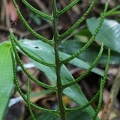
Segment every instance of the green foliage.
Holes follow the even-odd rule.
[[[104,45],[108,47],[112,50],[117,52],[120,53],[120,48],[119,50],[120,42],[120,38],[119,40],[120,36],[119,32],[120,30],[120,25],[117,21],[111,20],[109,20],[105,19],[100,31],[99,32],[99,33],[96,38],[96,41],[100,43],[100,44],[103,43],[104,43]],[[99,23],[99,19],[93,18],[87,20],[87,24],[88,28],[93,35],[96,28]]]
[[[86,116],[86,113],[83,111],[76,111],[72,112],[69,112],[66,117],[66,120],[80,120],[78,119],[83,120],[90,120],[90,116],[89,118],[87,114]],[[37,113],[36,115],[35,113],[36,120],[44,120],[42,119],[47,120],[49,119],[50,120],[60,120],[59,116],[53,114],[47,113]],[[27,119],[27,120],[31,120],[31,117]],[[74,115],[73,116],[73,114],[74,114]]]
[[[8,102],[10,98],[13,88],[14,85],[13,80],[13,69],[12,65],[11,50],[11,46],[10,42],[5,42],[1,44],[0,45],[0,58],[1,56],[0,61],[0,97],[1,95],[0,104],[0,120],[3,120],[3,116],[4,117]]]
[[[110,10],[106,13],[106,17],[107,16],[119,15],[120,13],[120,5],[119,5],[114,8]]]
[[[44,60],[46,60],[46,59],[52,62],[53,60],[54,62],[54,54],[51,52],[54,52],[52,47],[40,41],[33,41],[33,42],[29,40],[30,41],[26,40],[23,40],[25,41],[20,41],[20,42],[22,46],[22,48],[26,48],[24,49],[30,52],[29,53],[37,58],[38,57]],[[83,106],[84,105],[88,102],[87,101],[79,87],[76,84],[64,90],[63,93],[65,94],[74,101],[78,104]],[[52,70],[51,68],[38,63],[39,62],[35,62],[37,61],[32,60],[36,67],[45,73],[45,74],[48,78],[50,80],[54,83],[52,84],[56,84],[56,75],[54,67]],[[75,80],[74,79],[71,75],[69,71],[67,70],[65,66],[62,66],[61,69],[61,78],[63,85],[69,83],[71,80],[71,82]],[[88,110],[92,115],[92,109],[89,106],[86,110],[86,111]],[[63,58],[67,54],[62,53],[62,55],[60,54],[61,56],[59,57]],[[77,60],[73,60],[73,62],[78,62],[79,64],[79,59]],[[87,66],[88,69],[91,66]],[[45,52],[47,54],[44,54],[44,50]],[[81,101],[78,99],[81,98]],[[90,112],[89,110],[91,110]],[[74,94],[75,93],[77,94]]]
[[[61,46],[60,46],[60,51],[62,51],[62,52],[72,55],[74,53],[81,48],[86,44],[80,41],[80,40],[72,39],[72,40],[66,41],[65,42],[61,44]],[[100,46],[93,44],[89,46],[89,48],[86,49],[82,54],[78,56],[78,57],[80,60],[84,61],[85,63],[93,63],[94,60],[94,61],[98,53],[99,52]],[[109,32],[104,31],[104,33],[100,30],[100,32],[99,33],[101,37],[99,37],[100,39],[99,40],[101,42],[102,41],[103,43],[106,44],[106,46],[107,46],[106,48],[104,48],[103,54],[101,55],[101,58],[100,57],[99,64],[105,64],[106,63],[106,59],[107,59],[107,54],[109,54],[107,53],[107,47],[110,47],[110,46],[108,46],[108,44],[107,43],[105,43],[106,40],[108,40],[108,41],[111,40],[111,41],[114,41],[115,40],[116,42],[113,42],[113,45],[115,44],[116,45],[118,46],[120,42],[120,41],[118,40],[119,42],[117,42],[114,38],[117,38],[118,39],[117,36],[114,36],[113,38],[111,34],[111,37],[112,39],[107,39],[107,36],[108,36]],[[111,49],[111,59],[110,62],[111,64],[120,64],[120,55],[119,52],[116,51],[116,52]],[[97,74],[102,75],[102,73],[100,72],[100,70],[97,69],[97,68],[92,69],[92,72],[97,73]],[[84,63],[81,63],[81,64],[77,64],[79,66],[80,65],[80,67],[84,68],[84,69],[88,69],[86,68],[87,65],[84,64]],[[103,39],[100,38],[103,38],[103,35],[106,36],[106,38],[105,41]],[[108,31],[114,28],[110,28]],[[115,31],[113,30],[113,34],[117,29]],[[118,43],[118,45],[116,44],[116,42]],[[96,40],[98,42],[98,40]],[[113,49],[115,49],[114,47]],[[98,73],[101,73],[101,74]],[[119,36],[119,34],[118,35]],[[71,46],[73,46],[71,47]],[[91,57],[91,56],[93,56]],[[83,64],[81,65],[81,64]],[[82,66],[82,65],[84,65]],[[97,71],[95,72],[95,71]],[[78,63],[78,62],[77,62]],[[75,65],[75,64],[74,64]]]
[[[106,82],[107,75],[109,63],[110,61],[110,51],[108,48],[107,57],[105,71],[104,73],[99,70],[100,69],[94,68],[97,64],[102,55],[104,49],[103,44],[102,44],[98,53],[93,61],[90,66],[88,63],[87,63],[77,58],[77,57],[85,51],[92,43],[96,37],[100,30],[106,15],[108,5],[107,1],[106,1],[104,9],[96,26],[92,36],[89,41],[71,55],[63,52],[59,51],[59,48],[63,39],[68,37],[86,18],[86,16],[90,13],[92,9],[95,4],[96,0],[92,0],[91,4],[81,18],[75,23],[66,31],[64,33],[60,34],[57,28],[57,24],[59,17],[60,16],[67,11],[72,7],[80,1],[78,0],[74,0],[67,6],[61,10],[59,12],[57,9],[56,0],[52,0],[52,15],[47,15],[47,14],[40,11],[30,5],[26,0],[22,0],[23,3],[34,13],[38,15],[42,18],[45,19],[51,23],[53,27],[53,39],[49,40],[46,38],[37,33],[32,29],[24,18],[20,11],[18,6],[17,5],[16,0],[13,0],[15,6],[20,19],[31,34],[35,36],[40,41],[28,41],[30,40],[17,41],[17,40],[13,33],[13,31],[10,27],[11,51],[12,64],[13,68],[9,67],[12,69],[10,74],[11,79],[12,78],[14,74],[14,79],[16,87],[18,91],[28,105],[28,106],[31,116],[32,117],[28,119],[39,120],[37,119],[46,120],[49,118],[57,120],[59,119],[62,120],[70,120],[74,119],[77,120],[81,117],[81,120],[90,120],[91,118],[94,120],[100,120],[97,116],[101,106],[103,89]],[[43,87],[53,91],[56,92],[57,97],[58,107],[56,110],[52,110],[44,108],[41,107],[34,104],[30,101],[30,80],[34,81],[34,82]],[[89,101],[85,97],[77,83],[85,77],[90,71],[92,71],[102,76],[99,90],[98,91],[94,97]],[[45,73],[49,80],[53,81],[53,85],[50,85],[42,82],[33,77],[27,70],[24,66],[18,54],[18,50],[19,51],[29,57],[36,67]],[[27,95],[23,94],[23,92],[21,91],[17,77],[17,69],[16,71],[17,64],[19,64],[21,68],[28,77],[27,94]],[[64,64],[69,63],[88,70],[76,79],[74,79],[70,72],[68,70]],[[78,107],[74,108],[67,108],[64,104],[62,98],[63,93],[67,96],[76,103],[77,103]],[[43,113],[36,115],[33,114],[32,107],[39,109]],[[95,111],[90,104],[96,100],[97,100],[98,97],[98,105]],[[5,65],[3,67],[6,69]],[[0,52],[0,54],[4,54],[2,53]],[[10,60],[11,63],[11,59]]]

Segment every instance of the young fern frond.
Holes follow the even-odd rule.
[[[27,85],[27,100],[28,108],[33,120],[36,120],[32,110],[31,108],[30,101],[30,80],[28,78]]]
[[[71,3],[61,10],[57,12],[57,15],[58,17],[63,14],[71,8],[81,0],[73,0]]]
[[[87,69],[85,73],[84,73],[76,79],[74,80],[76,81],[73,81],[67,84],[63,85],[63,88],[69,87],[69,86],[73,85],[81,80],[87,75],[91,72],[92,69],[96,66],[99,61],[100,57],[101,58],[103,51],[103,43],[98,54],[96,57],[96,58],[89,68]]]
[[[17,11],[19,17],[23,23],[26,28],[27,28],[30,33],[42,41],[49,44],[49,45],[53,46],[53,44],[52,40],[49,40],[36,32],[32,29],[24,18],[19,9],[17,4],[15,0],[13,0]]]
[[[106,81],[109,64],[110,58],[110,50],[108,50],[108,59],[107,59],[105,71],[103,79],[101,79],[100,88],[94,97],[87,103],[81,107],[71,108],[66,108],[63,102],[62,97],[65,88],[70,87],[75,84],[86,76],[97,64],[103,52],[103,44],[102,44],[99,52],[95,60],[94,61],[85,73],[80,76],[75,80],[67,84],[62,84],[61,69],[63,64],[67,63],[77,57],[82,53],[89,47],[96,37],[99,32],[104,20],[108,5],[107,1],[106,1],[103,13],[101,14],[100,21],[95,31],[95,32],[88,42],[79,50],[75,53],[69,57],[63,60],[60,59],[59,48],[59,44],[61,43],[62,39],[66,37],[72,33],[86,18],[86,16],[90,13],[92,9],[95,4],[96,0],[92,0],[91,4],[87,10],[79,20],[71,27],[65,32],[63,34],[59,35],[58,28],[57,29],[58,17],[61,15],[71,8],[81,0],[74,0],[67,6],[61,10],[59,12],[57,9],[56,0],[52,0],[52,16],[46,14],[38,10],[29,4],[26,0],[22,0],[22,1],[29,9],[37,14],[44,19],[45,19],[49,20],[52,24],[53,28],[53,39],[49,40],[36,32],[32,29],[24,18],[22,14],[17,5],[16,0],[13,0],[17,11],[18,15],[25,26],[34,36],[53,47],[55,56],[55,63],[50,63],[43,60],[35,57],[32,55],[24,48],[22,46],[16,39],[13,33],[12,29],[10,29],[10,35],[12,46],[12,51],[11,53],[13,65],[13,69],[15,84],[18,91],[25,101],[27,102],[29,110],[33,119],[34,120],[35,120],[31,107],[35,107],[43,112],[53,113],[59,115],[61,120],[66,120],[66,114],[71,111],[73,111],[82,110],[86,108],[99,97],[98,107],[97,108],[94,116],[93,117],[94,120],[96,119],[98,112],[100,109],[102,101],[102,94],[104,86]],[[43,65],[54,68],[56,72],[56,79],[55,86],[53,86],[40,82],[29,73],[24,66],[17,52],[17,48],[15,47],[17,47],[26,55],[35,61]],[[58,108],[55,110],[51,110],[37,106],[30,101],[30,80],[31,80],[45,88],[50,89],[56,92],[56,94],[58,102]],[[16,64],[16,60],[28,78],[27,92],[27,96],[22,93],[24,92],[21,91],[17,77]]]
[[[107,2],[105,5],[104,12],[101,14],[100,21],[95,31],[95,32],[88,42],[79,50],[68,58],[66,58],[66,59],[61,61],[61,64],[63,64],[67,63],[71,60],[77,57],[87,49],[91,44],[92,43],[99,32],[104,20],[106,12],[107,12],[108,4]]]
[[[13,43],[15,43],[12,45],[16,46],[14,44],[16,44],[20,49],[20,51],[21,49],[23,53],[24,53],[29,57],[39,63],[49,67],[55,67],[55,64],[49,63],[37,58],[33,56],[23,48],[20,44],[16,39],[13,33],[12,29],[8,30],[10,31],[10,34],[12,39],[11,39]]]
[[[52,21],[53,20],[52,16],[46,14],[38,10],[29,4],[26,0],[22,0],[22,1],[27,7],[28,8],[32,11],[38,15],[42,18]]]
[[[60,35],[58,41],[59,39],[59,44],[62,40],[62,39],[66,37],[74,31],[85,19],[86,17],[91,11],[96,1],[97,0],[93,0],[91,4],[90,5],[90,6],[80,19],[75,23],[74,24],[74,25],[67,30],[67,31]]]

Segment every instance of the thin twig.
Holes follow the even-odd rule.
[[[9,27],[10,26],[10,22],[8,10],[8,5],[7,0],[4,0],[6,13],[6,26]]]
[[[34,2],[38,5],[41,10],[47,13],[48,13],[48,11],[44,4],[39,0],[34,0]]]
[[[3,18],[1,19],[5,21],[5,24],[8,28],[10,26],[9,15],[8,13],[7,0],[2,0],[2,3],[4,7],[2,7],[3,11],[4,11],[4,15],[2,15]]]

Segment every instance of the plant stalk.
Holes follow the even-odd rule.
[[[64,105],[62,99],[63,90],[62,85],[60,73],[61,65],[59,55],[58,47],[59,45],[58,40],[58,36],[57,23],[58,19],[57,14],[57,9],[56,0],[52,0],[53,15],[53,34],[54,44],[55,58],[56,70],[57,84],[57,91],[58,103],[60,114],[60,116],[61,120],[65,120],[65,110]]]

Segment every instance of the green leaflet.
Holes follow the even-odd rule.
[[[2,98],[0,98],[0,120],[3,120],[5,114],[9,99],[10,99],[11,94],[13,87],[13,70],[12,63],[11,54],[10,50],[11,46],[10,42],[5,42],[1,44],[0,45],[0,96],[2,96]]]

